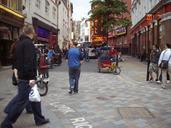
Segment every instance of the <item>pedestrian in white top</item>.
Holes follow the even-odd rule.
[[[171,59],[171,44],[167,44],[166,43],[165,48],[162,52],[159,59],[158,64],[158,65],[160,68],[160,78],[159,79],[161,80],[162,84],[162,88],[164,88],[165,90],[166,86],[167,82],[168,84],[168,80],[169,80],[171,75],[170,74],[168,71],[168,66],[169,62]]]

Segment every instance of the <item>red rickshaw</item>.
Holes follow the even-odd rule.
[[[98,58],[98,72],[107,71],[107,72],[111,72],[115,75],[119,75],[121,71],[121,70],[118,64],[118,55],[116,50],[110,47],[103,47],[100,49],[100,53],[101,53],[99,57]]]

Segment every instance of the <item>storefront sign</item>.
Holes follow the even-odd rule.
[[[92,39],[93,42],[104,41],[107,39],[103,36],[93,36]]]
[[[23,18],[24,20],[24,16],[8,8],[4,6],[0,5],[0,9],[11,14],[16,16],[20,18]]]
[[[147,14],[146,17],[147,22],[148,21],[152,21],[153,19],[153,15],[151,14]]]
[[[119,27],[115,29],[116,33],[117,36],[126,34],[127,30],[126,32],[126,27]]]
[[[20,27],[23,26],[24,22],[24,18],[19,17],[15,15],[14,14],[2,9],[1,7],[0,9],[0,21],[11,25]]]
[[[50,32],[47,30],[43,28],[39,27],[38,26],[36,32],[38,37],[42,37],[48,39],[50,35]]]

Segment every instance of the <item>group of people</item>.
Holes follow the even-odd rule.
[[[5,118],[1,124],[1,128],[13,128],[13,126],[12,126],[17,120],[25,108],[27,113],[33,113],[34,117],[35,123],[37,126],[49,123],[49,119],[45,118],[42,113],[41,108],[41,102],[35,102],[29,101],[29,95],[32,87],[36,86],[37,67],[43,66],[44,60],[44,59],[40,60],[40,65],[37,64],[37,51],[33,41],[35,34],[34,28],[30,25],[26,25],[23,29],[23,33],[21,37],[18,39],[17,43],[13,46],[12,51],[13,65],[12,67],[15,77],[17,81],[17,86],[18,90],[17,94],[7,105],[4,110],[6,114]],[[83,57],[80,48],[77,47],[77,43],[73,42],[71,42],[69,48],[66,53],[66,58],[68,62],[69,72],[69,83],[70,85],[69,90],[69,94],[74,94],[79,92],[78,87],[80,74],[81,70],[81,66],[83,62]],[[44,58],[45,54],[40,54],[39,58]]]
[[[153,47],[150,54],[150,58],[149,71],[149,76],[150,76],[149,80],[152,81],[157,81],[155,82],[160,83],[162,84],[162,88],[164,88],[165,89],[167,84],[170,83],[170,78],[171,74],[170,76],[169,64],[171,64],[171,44],[167,44],[166,43],[165,48],[161,53],[161,51],[157,45],[153,45]],[[154,75],[155,73],[155,77]]]

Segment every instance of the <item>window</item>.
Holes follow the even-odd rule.
[[[8,1],[7,0],[1,0],[1,4],[5,5],[6,7],[8,3]]]
[[[53,9],[52,13],[54,20],[56,17],[56,8],[54,6]]]
[[[12,8],[14,10],[18,10],[17,7],[17,0],[12,0],[10,3],[10,8]]]
[[[87,41],[89,41],[89,36],[85,36],[85,41],[89,42]]]
[[[41,4],[41,0],[36,0],[36,3],[35,4],[37,8],[40,8]]]
[[[48,15],[49,14],[49,10],[50,6],[49,2],[46,0],[45,5],[45,11]]]

